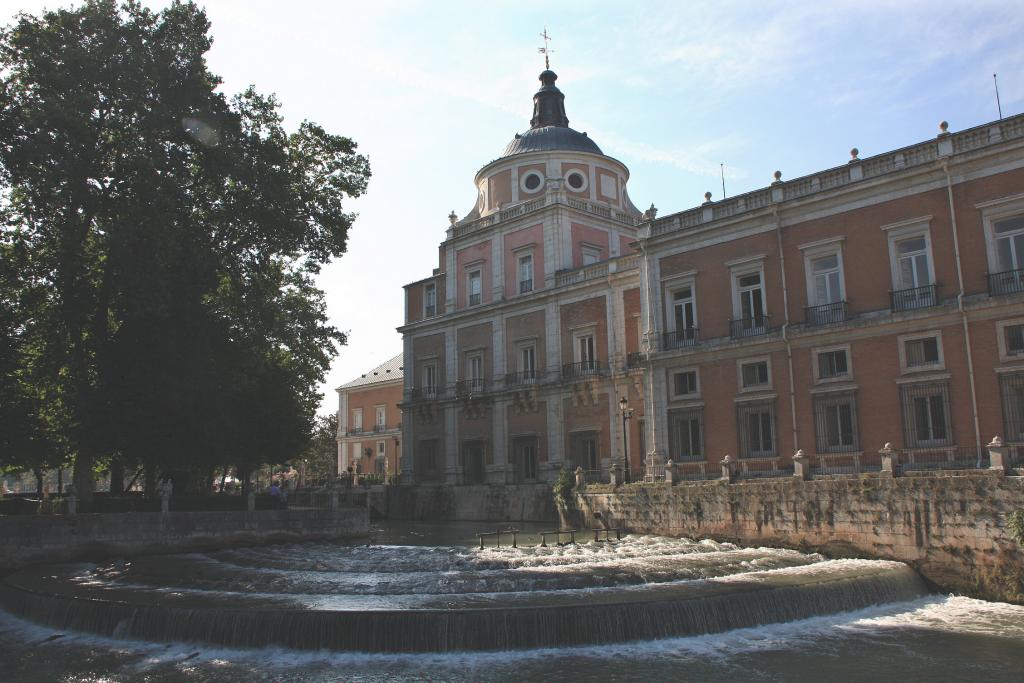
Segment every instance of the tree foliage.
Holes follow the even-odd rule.
[[[325,415],[320,415],[315,420],[312,437],[301,458],[304,462],[306,476],[307,480],[331,480],[337,476],[337,445],[338,417],[336,413]],[[292,466],[298,469],[300,464],[293,461]]]
[[[300,453],[309,439],[319,384],[345,336],[326,322],[324,299],[312,280],[324,263],[343,254],[354,216],[343,209],[343,199],[364,193],[370,168],[353,141],[306,121],[287,133],[275,99],[250,89],[230,98],[218,92],[219,79],[208,71],[204,56],[211,44],[208,18],[195,4],[176,2],[157,14],[132,1],[92,0],[80,7],[26,16],[0,32],[0,174],[3,226],[0,241],[4,265],[0,280],[0,411],[17,417],[19,435],[1,443],[0,462],[70,453],[79,490],[88,491],[95,462],[104,460],[165,470],[210,471],[214,465],[235,464],[243,470],[264,462],[282,462]]]

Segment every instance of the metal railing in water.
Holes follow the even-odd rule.
[[[566,545],[568,544],[575,545],[576,543],[575,535],[577,531],[576,529],[570,529],[566,530],[553,530],[540,532],[541,542],[541,547],[547,547],[547,538],[551,536],[555,537],[555,541],[557,545]],[[560,539],[564,536],[568,536],[569,540],[567,543],[562,543]]]
[[[518,548],[518,536],[520,530],[513,528],[508,528],[510,529],[478,533],[479,541],[479,547],[481,550],[485,548],[484,541],[485,538],[493,537],[496,539],[496,543],[495,547],[501,547],[501,539],[503,535],[506,536],[511,535],[512,539],[512,548]]]

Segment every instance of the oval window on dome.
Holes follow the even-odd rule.
[[[542,176],[538,172],[534,171],[528,173],[523,177],[522,184],[523,189],[528,192],[536,192],[540,187],[543,180]]]
[[[578,171],[570,171],[565,178],[567,183],[574,191],[582,191],[586,189],[587,183],[586,175]]]

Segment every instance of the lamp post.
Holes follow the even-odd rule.
[[[622,427],[623,443],[624,463],[625,467],[624,480],[627,484],[631,482],[628,448],[628,420],[632,418],[633,410],[629,408],[628,399],[624,396],[620,398],[619,405],[622,416]]]

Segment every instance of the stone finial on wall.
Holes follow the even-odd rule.
[[[731,455],[727,454],[721,462],[722,471],[722,475],[721,479],[730,483],[735,480],[736,468],[736,462]]]
[[[899,465],[898,451],[893,448],[891,442],[887,442],[879,452],[882,463],[882,472],[895,477],[898,473]]]
[[[1005,473],[1006,467],[1006,460],[1007,450],[1002,439],[997,434],[987,446],[990,458],[990,469],[995,470],[1001,473]]]
[[[792,458],[794,466],[794,476],[802,480],[806,480],[810,479],[810,465],[809,458],[805,455],[804,451],[801,449],[794,454]]]

